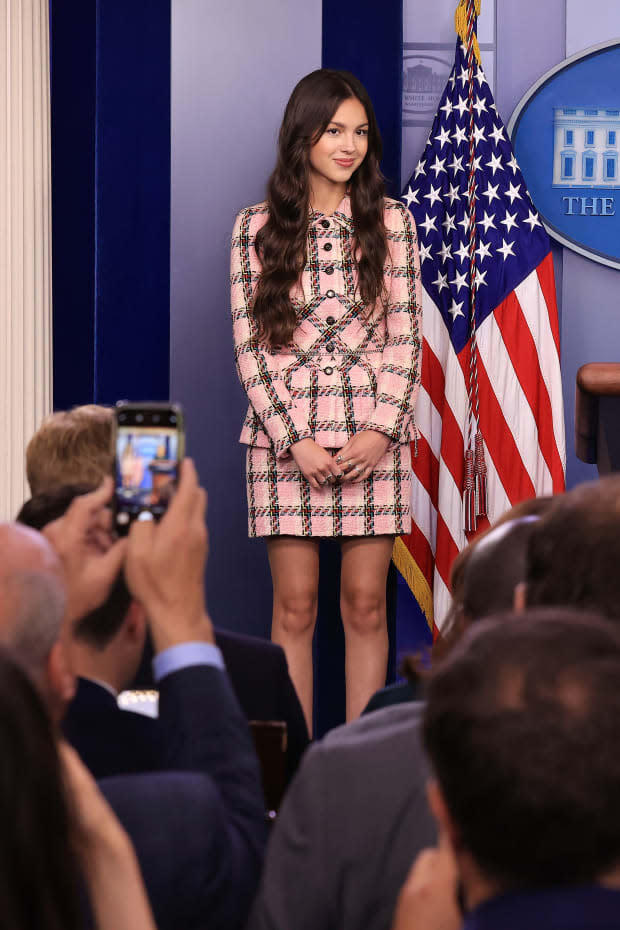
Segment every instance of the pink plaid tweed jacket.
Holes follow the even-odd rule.
[[[385,314],[377,310],[370,319],[357,291],[357,278],[354,257],[354,231],[349,197],[345,197],[332,216],[311,212],[308,234],[307,262],[299,283],[290,294],[299,320],[291,343],[276,350],[259,343],[250,303],[262,267],[255,251],[255,234],[268,218],[265,202],[240,211],[232,236],[231,291],[234,343],[238,374],[250,401],[239,442],[252,446],[272,448],[278,458],[289,457],[291,444],[310,437],[325,448],[340,449],[353,434],[365,429],[379,430],[398,444],[415,439],[414,408],[419,386],[421,366],[421,292],[417,239],[411,214],[400,202],[385,199],[385,217],[389,254],[384,273],[388,300]]]

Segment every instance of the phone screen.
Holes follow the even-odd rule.
[[[116,438],[116,528],[121,532],[143,512],[148,511],[157,519],[164,513],[177,484],[179,452],[179,433],[176,427],[124,425],[118,423]]]

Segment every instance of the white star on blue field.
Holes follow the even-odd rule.
[[[470,337],[470,243],[468,186],[470,147],[469,141],[468,72],[463,43],[457,43],[455,64],[445,89],[423,154],[402,197],[415,218],[419,239],[422,283],[440,310],[457,354]],[[538,266],[549,251],[549,240],[530,197],[482,69],[476,65],[474,103],[474,125],[476,188],[476,326],[480,324],[531,271]]]

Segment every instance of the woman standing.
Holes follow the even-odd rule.
[[[311,733],[312,712],[312,638],[316,620],[320,537],[340,537],[342,550],[341,607],[346,647],[347,720],[359,715],[371,694],[384,684],[387,664],[386,581],[394,536],[410,530],[410,442],[416,436],[413,416],[420,375],[421,307],[417,242],[412,217],[402,204],[385,198],[380,168],[381,142],[372,105],[363,85],[350,73],[321,69],[302,78],[288,102],[280,132],[277,163],[269,182],[266,202],[241,210],[233,231],[231,277],[233,327],[238,374],[250,401],[240,440],[247,445],[247,481],[250,537],[266,536],[274,593],[272,639],[283,646]]]

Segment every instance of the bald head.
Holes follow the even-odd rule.
[[[66,596],[61,563],[53,548],[40,533],[18,524],[0,523],[0,551],[2,555],[0,562],[0,643],[8,648],[16,659],[39,685],[44,685],[47,661],[53,646],[60,639]]]
[[[61,578],[62,570],[60,561],[56,553],[44,536],[38,532],[20,524],[14,523],[0,523],[0,549],[2,556],[0,563],[0,583],[4,582],[5,577],[10,577],[17,572],[25,571],[34,571],[49,572]]]
[[[491,530],[472,547],[471,553],[463,570],[461,585],[463,610],[470,620],[475,620],[501,610],[507,610],[512,607],[515,587],[525,579],[528,542],[538,521],[537,516],[527,516],[499,524]]]

